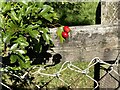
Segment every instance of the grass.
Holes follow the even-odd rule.
[[[63,83],[59,78],[55,77],[42,75],[38,73],[33,73],[36,71],[41,67],[43,67],[46,65],[38,65],[37,67],[39,68],[33,69],[31,70],[30,73],[31,76],[35,78],[32,81],[33,83],[29,85],[24,87],[23,89],[22,87],[22,90],[37,90],[35,89],[36,87],[35,85],[37,84],[39,86],[43,86],[43,88],[59,88],[68,87],[69,84],[70,88],[93,88],[94,82],[84,74],[79,73],[69,69],[70,68],[68,68],[60,73],[60,75],[61,73],[60,78],[66,82],[67,83]],[[41,73],[51,74],[55,73],[59,71],[64,62],[62,62],[54,66],[48,67],[40,72],[43,72]],[[83,70],[87,68],[89,63],[88,62],[74,61],[76,62],[72,62],[72,64],[78,67]],[[89,71],[88,75],[92,77],[94,77],[94,67],[91,67],[89,70]],[[13,81],[10,81],[10,77],[8,76],[5,80],[7,85],[8,85]],[[21,89],[21,87],[19,84],[18,86],[20,89],[17,90],[21,90]],[[62,68],[64,68],[68,65],[64,64],[66,65]],[[14,85],[16,84],[12,84],[9,86]],[[59,89],[62,90],[64,89]],[[46,84],[47,83],[49,84]]]
[[[61,78],[69,85],[70,85],[71,88],[93,88],[93,81],[83,74],[79,73],[69,69],[68,67],[66,70],[61,72],[60,75],[61,73],[60,78]],[[41,75],[39,74],[35,74],[34,77],[35,77],[34,81],[38,83],[39,86],[41,86],[52,79],[54,77]],[[49,88],[63,87],[63,86],[67,87],[67,85],[60,80],[56,77],[57,78],[55,78],[46,86]],[[45,70],[42,71],[42,73],[51,74],[56,73],[61,67],[63,63],[62,61],[61,63],[55,66],[49,67]],[[88,62],[73,62],[73,64],[81,69],[86,69],[88,64]],[[91,75],[89,76],[93,77],[94,71],[93,72],[93,68],[94,67],[90,68],[90,71],[88,75]],[[66,66],[67,65],[63,66],[66,67]]]

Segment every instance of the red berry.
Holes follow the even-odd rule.
[[[63,39],[64,38],[68,38],[68,33],[63,31],[62,34]]]
[[[68,26],[64,26],[63,28],[65,32],[69,33],[70,32],[70,28]]]

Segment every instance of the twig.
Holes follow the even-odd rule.
[[[1,82],[0,83],[0,84],[7,88],[7,89],[12,90],[10,87],[5,84]]]

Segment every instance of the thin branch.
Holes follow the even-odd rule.
[[[0,83],[0,84],[7,88],[7,89],[12,90],[10,87],[5,84],[1,82]]]

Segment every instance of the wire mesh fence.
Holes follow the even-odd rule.
[[[90,62],[85,65],[87,66],[82,67],[77,65],[70,61],[61,62],[63,63],[57,67],[48,67],[46,68],[42,66],[35,66],[30,69],[29,72],[27,70],[23,75],[17,76],[19,75],[13,74],[13,75],[21,80],[21,81],[26,79],[25,78],[29,75],[33,76],[36,82],[33,82],[35,87],[39,90],[43,89],[54,88],[61,87],[65,87],[66,89],[67,90],[71,89],[71,90],[76,88],[89,88],[99,90],[101,88],[113,88],[117,90],[117,89],[119,90],[120,86],[119,85],[120,81],[119,79],[120,75],[117,68],[119,67],[119,62],[120,58],[119,53],[118,55],[114,61],[104,61],[102,60],[98,57],[93,58]],[[1,86],[2,85],[7,88],[11,90],[13,90],[10,87],[1,82]],[[52,69],[53,68],[55,69]],[[95,69],[96,68],[98,69]],[[71,71],[73,72],[70,72]],[[100,75],[97,75],[98,74]]]

